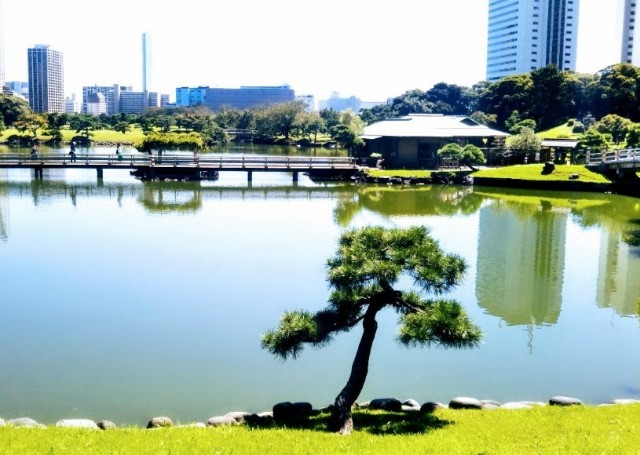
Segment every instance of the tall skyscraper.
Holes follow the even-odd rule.
[[[626,63],[633,64],[637,66],[640,65],[640,53],[635,49],[634,42],[637,42],[640,38],[639,30],[636,29],[635,25],[635,21],[637,9],[636,5],[637,1],[635,0],[624,0],[622,22],[621,62]]]
[[[150,75],[151,65],[151,46],[149,34],[145,32],[142,35],[142,92],[149,90]]]
[[[38,113],[65,113],[65,107],[63,65],[63,57],[61,52],[52,49],[47,45],[38,45],[28,49],[28,71],[29,93],[29,103],[32,109]]]
[[[489,0],[487,63],[486,79],[491,82],[512,74],[527,73],[533,70],[552,64],[563,70],[575,70],[579,7],[579,0]]]
[[[2,0],[0,0],[0,92],[2,87],[6,81],[5,71],[4,50],[4,38],[3,34],[4,28],[4,17],[3,4]]]

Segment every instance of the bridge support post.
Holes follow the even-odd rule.
[[[247,171],[247,174],[248,182],[252,182],[253,178],[252,177],[252,171]]]
[[[42,166],[38,166],[33,168],[34,172],[34,178],[37,179],[43,179],[43,168]]]
[[[293,182],[296,183],[297,183],[299,179],[298,174],[298,173],[299,172],[295,171],[293,173]]]
[[[97,174],[97,178],[99,179],[103,179],[103,169],[102,167],[98,167],[96,168]]]

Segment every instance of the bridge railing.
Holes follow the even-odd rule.
[[[220,168],[277,169],[349,168],[355,167],[356,163],[355,159],[350,157],[287,157],[258,155],[240,155],[160,154],[156,155],[138,154],[123,155],[107,154],[76,154],[75,159],[67,154],[40,154],[36,156],[28,154],[0,154],[0,165],[63,165],[67,163],[82,164],[96,166],[120,164],[129,167],[152,165],[172,165],[212,167]]]
[[[631,148],[627,149],[621,149],[608,151],[607,149],[600,152],[587,152],[587,164],[592,165],[597,165],[602,163],[607,164],[626,163],[631,162],[633,163],[640,162],[640,148]]]

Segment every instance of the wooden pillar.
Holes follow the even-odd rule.
[[[293,173],[293,181],[294,183],[298,182],[298,173],[299,172],[295,171]]]
[[[247,171],[247,174],[248,182],[252,182],[252,171]]]
[[[97,174],[97,178],[99,179],[103,179],[103,169],[102,167],[98,167],[96,168]]]

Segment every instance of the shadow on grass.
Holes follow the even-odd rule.
[[[434,415],[418,412],[362,411],[353,412],[354,427],[355,431],[364,432],[377,435],[392,435],[421,434],[448,426],[454,422],[440,419]],[[287,429],[299,429],[325,432],[329,431],[331,420],[331,414],[327,412],[319,412],[314,415],[306,418],[290,419],[285,422],[277,422],[270,428]]]

